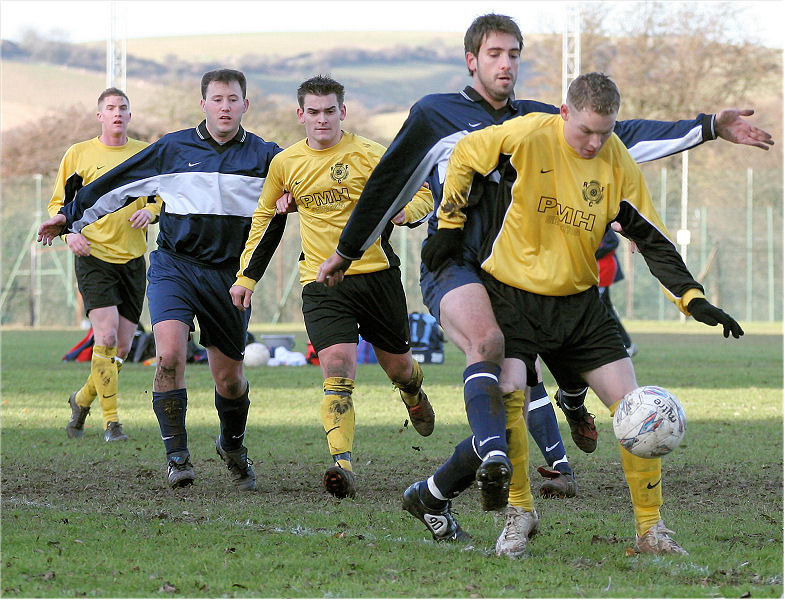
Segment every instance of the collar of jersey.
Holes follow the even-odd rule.
[[[211,141],[218,143],[212,137],[209,132],[206,126],[206,120],[204,120],[197,126],[196,130],[198,135],[202,140]],[[246,133],[242,126],[240,126],[236,135],[229,141],[242,143],[246,137]]]
[[[472,86],[466,86],[463,91],[462,94],[472,101],[479,104],[490,114],[497,117],[502,112],[507,111],[511,113],[515,113],[515,109],[510,99],[508,99],[506,105],[499,109],[496,109],[489,104],[486,99],[481,96]]]

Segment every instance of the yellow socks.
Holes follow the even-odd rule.
[[[91,371],[84,386],[77,391],[75,399],[77,405],[83,407],[90,407],[97,395],[96,387],[93,380],[92,367],[92,362],[91,365]],[[117,367],[118,375],[124,363],[124,360],[115,356],[115,360]]]
[[[323,383],[324,394],[321,404],[321,419],[326,434],[330,454],[333,456],[351,453],[353,444],[355,424],[355,414],[351,395],[354,387],[354,381],[348,378],[334,377],[327,377]],[[338,466],[351,471],[351,465],[347,457],[341,457],[335,460]]]
[[[401,391],[401,396],[406,405],[411,407],[417,405],[419,401],[419,393],[423,380],[423,373],[418,362],[412,357],[412,372],[408,381],[402,384],[393,381],[393,385]]]
[[[526,511],[534,511],[534,505],[528,473],[529,469],[529,438],[523,414],[523,410],[525,395],[524,391],[517,390],[503,395],[505,407],[508,450],[508,455],[513,467],[513,471],[509,493],[509,504],[519,507]]]
[[[659,508],[663,505],[662,494],[662,475],[660,458],[646,459],[634,455],[619,445],[622,465],[632,500],[637,535],[642,536],[661,519]],[[615,403],[610,409],[612,416],[619,403]]]
[[[104,426],[105,430],[109,422],[119,422],[117,410],[118,372],[117,363],[115,359],[116,353],[116,347],[94,346],[92,355],[90,380],[92,380],[102,408]]]

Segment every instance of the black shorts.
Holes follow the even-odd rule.
[[[346,276],[340,284],[329,288],[320,283],[312,282],[304,286],[302,291],[303,313],[307,332],[316,352],[338,343],[358,343],[358,334],[374,346],[393,354],[405,354],[410,348],[407,305],[398,266],[373,273]]]
[[[124,263],[110,263],[91,256],[75,256],[75,272],[79,290],[82,296],[86,316],[92,309],[112,306],[116,306],[120,315],[132,323],[138,323],[143,307],[146,280],[145,275],[146,267],[144,257],[139,257]]]
[[[580,374],[628,356],[615,322],[601,301],[596,286],[583,292],[567,296],[545,296],[524,291],[499,282],[483,271],[483,280],[490,297],[496,319],[505,337],[505,357],[522,359],[527,367],[527,377],[533,382],[534,363],[538,354],[551,372],[560,388],[567,390],[582,389],[586,384]]]

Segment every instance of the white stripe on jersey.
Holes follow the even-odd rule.
[[[126,199],[154,195],[160,196],[164,203],[165,212],[178,215],[199,214],[251,217],[257,206],[265,178],[210,172],[191,172],[166,174],[139,180],[114,189],[101,197],[89,208],[85,210],[81,219],[73,223],[73,231],[79,232],[85,226],[121,208],[125,203]]]
[[[695,146],[703,141],[703,137],[702,126],[696,126],[688,132],[685,136],[678,138],[663,140],[652,140],[642,141],[637,143],[628,149],[636,163],[640,163],[658,159],[668,155],[680,152]]]

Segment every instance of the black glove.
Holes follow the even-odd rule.
[[[421,260],[429,271],[434,272],[449,258],[452,258],[457,264],[462,265],[463,235],[463,229],[437,229],[434,233],[428,236],[421,250]]]
[[[731,333],[734,338],[738,338],[744,334],[743,330],[735,320],[722,310],[712,305],[704,298],[695,298],[688,303],[687,309],[694,319],[711,326],[722,324],[724,337],[728,338]]]

